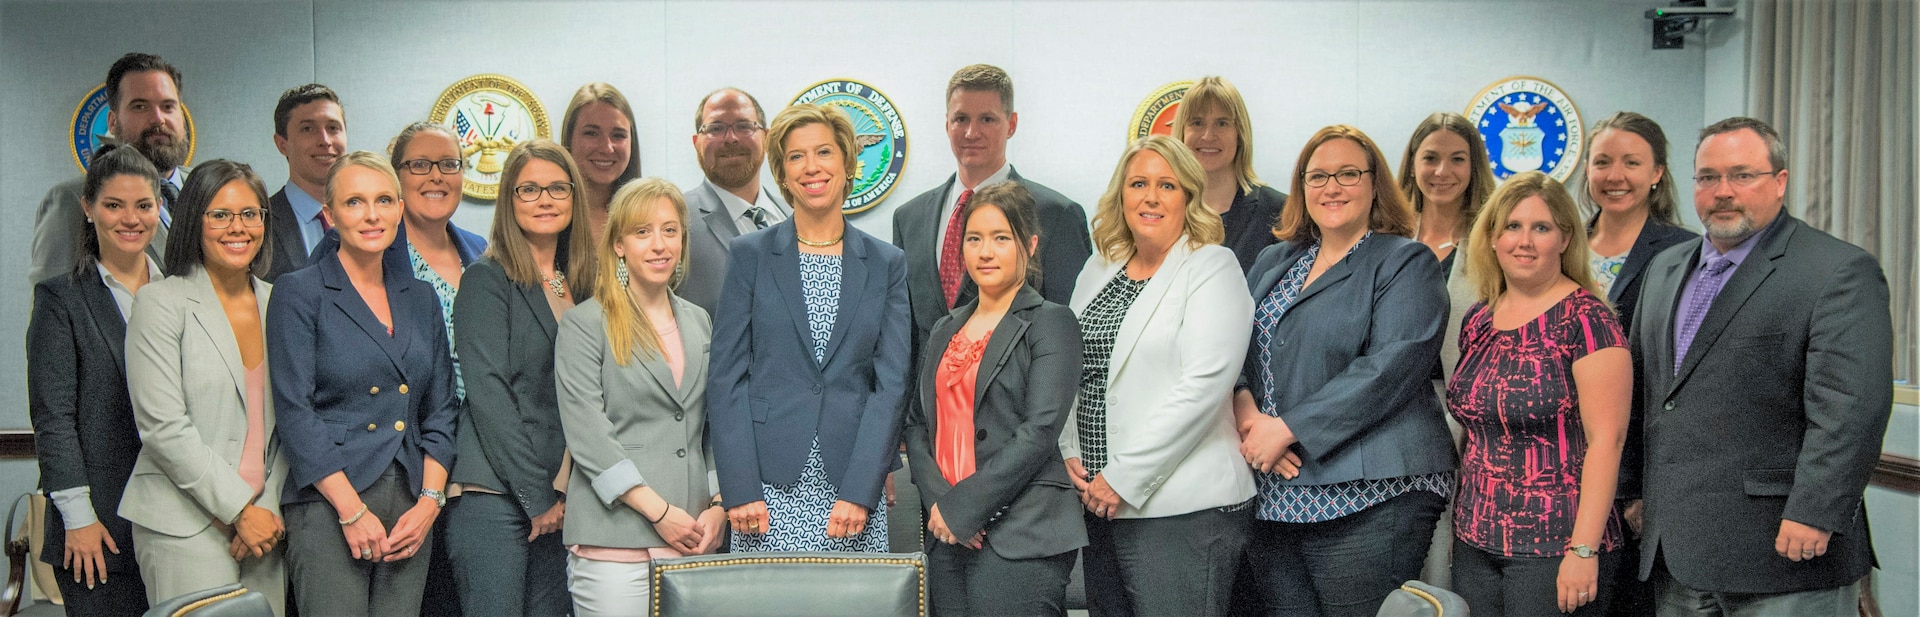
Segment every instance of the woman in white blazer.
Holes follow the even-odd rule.
[[[1221,218],[1202,203],[1204,172],[1184,145],[1166,136],[1149,136],[1128,147],[1098,205],[1092,228],[1097,253],[1078,277],[1071,306],[1080,321],[1086,356],[1079,394],[1060,440],[1063,457],[1085,507],[1089,543],[1084,560],[1088,600],[1099,615],[1226,614],[1231,585],[1246,541],[1254,483],[1240,452],[1229,399],[1250,337],[1253,306],[1233,251],[1218,245],[1223,235]]]

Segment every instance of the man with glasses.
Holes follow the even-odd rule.
[[[163,178],[160,188],[161,224],[147,250],[156,261],[162,261],[174,205],[190,169],[184,166],[191,147],[185,110],[180,100],[181,72],[155,54],[127,53],[111,65],[104,84],[108,105],[108,128],[114,140],[131,144],[153,163]],[[46,195],[36,213],[29,280],[35,282],[73,270],[74,240],[83,225],[82,191],[85,175],[55,185]]]
[[[1881,446],[1892,403],[1892,333],[1888,287],[1878,261],[1865,251],[1809,226],[1783,211],[1788,179],[1784,143],[1770,126],[1752,118],[1730,118],[1703,129],[1695,160],[1695,203],[1706,237],[1674,246],[1651,261],[1630,339],[1645,422],[1644,519],[1639,576],[1655,583],[1659,615],[1852,615],[1858,610],[1856,584],[1876,564],[1862,496]]]
[[[272,283],[279,275],[306,267],[309,256],[331,227],[321,212],[320,198],[324,195],[326,176],[334,161],[345,152],[346,133],[343,109],[334,91],[318,83],[294,87],[281,94],[274,111],[275,147],[287,159],[289,171],[287,184],[270,198],[269,221],[274,250],[266,280]]]
[[[717,307],[726,271],[729,243],[739,235],[763,229],[790,216],[791,208],[759,183],[764,156],[765,116],[757,100],[739,89],[723,88],[706,95],[698,106],[693,142],[705,180],[686,194],[691,251],[685,276],[675,293],[714,314]]]

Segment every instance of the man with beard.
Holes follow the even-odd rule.
[[[1654,583],[1659,615],[1855,615],[1858,583],[1876,563],[1862,496],[1883,441],[1892,403],[1892,332],[1888,286],[1877,260],[1865,251],[1813,228],[1782,211],[1789,177],[1784,145],[1772,127],[1752,118],[1730,118],[1703,129],[1695,160],[1695,203],[1706,237],[1674,246],[1652,260],[1629,339],[1645,418],[1644,511],[1639,577]]]
[[[268,223],[274,249],[266,281],[273,282],[279,275],[306,267],[309,255],[331,227],[321,215],[321,202],[328,172],[334,161],[345,152],[346,133],[343,109],[335,92],[318,83],[298,86],[283,93],[276,105],[274,116],[276,149],[288,160],[289,178],[285,186],[270,197]]]
[[[135,52],[124,55],[111,66],[104,84],[109,107],[108,128],[113,138],[130,143],[153,163],[163,176],[161,186],[161,225],[148,249],[153,258],[161,261],[172,219],[170,210],[190,170],[182,165],[190,149],[184,109],[179,101],[180,71],[156,55]],[[36,213],[29,278],[32,283],[74,269],[74,242],[84,224],[81,197],[85,174],[51,188]]]
[[[691,251],[687,259],[687,272],[675,293],[714,314],[717,307],[727,266],[728,245],[735,237],[771,226],[789,217],[792,209],[758,183],[764,158],[765,116],[758,101],[739,89],[723,88],[704,96],[698,108],[692,139],[705,180],[686,194]]]

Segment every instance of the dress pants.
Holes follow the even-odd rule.
[[[528,542],[532,522],[514,499],[504,495],[467,490],[451,506],[448,524],[449,556],[453,563],[457,592],[467,615],[478,616],[536,615],[565,615],[573,604],[567,588],[567,553],[558,530]]]
[[[210,526],[193,536],[182,538],[159,533],[134,523],[133,529],[136,557],[146,589],[148,603],[157,604],[175,597],[236,582],[265,596],[277,615],[284,615],[287,577],[285,560],[291,549],[284,542],[267,555],[235,562],[228,552],[230,538],[215,526]]]
[[[149,608],[148,591],[138,571],[109,572],[104,582],[97,582],[90,590],[85,583],[74,579],[75,571],[59,566],[54,566],[54,576],[62,597],[66,614],[78,617],[139,617]],[[135,549],[131,546],[120,546],[121,552],[129,552]]]
[[[366,616],[420,616],[422,597],[434,537],[429,533],[419,552],[413,557],[391,562],[373,562],[356,558],[348,547],[337,510],[323,500],[283,505],[287,528],[287,561],[299,613],[303,617]],[[366,515],[376,517],[390,533],[398,518],[418,503],[403,469],[395,463],[359,495],[369,510]]]
[[[1428,491],[1414,490],[1346,516],[1316,523],[1255,522],[1248,554],[1265,597],[1269,615],[1293,617],[1373,617],[1390,592],[1418,577],[1430,548],[1435,523],[1446,506],[1446,498]]]
[[[1231,588],[1247,544],[1252,502],[1167,517],[1109,520],[1086,514],[1089,545],[1082,551],[1086,591],[1091,617],[1155,617],[1165,615],[1225,615],[1229,612]]]
[[[1490,553],[1456,539],[1452,549],[1452,568],[1455,591],[1467,602],[1474,617],[1530,616],[1560,614],[1558,599],[1558,575],[1563,556],[1506,556]],[[1615,592],[1614,580],[1622,562],[1620,551],[1609,551],[1596,555],[1598,569],[1597,596],[1571,614],[1575,617],[1596,617],[1608,614]]]
[[[995,553],[989,538],[981,550],[935,542],[927,555],[928,575],[933,617],[964,617],[972,615],[1025,616],[1065,616],[1065,592],[1078,551],[1070,551],[1056,555],[1031,559],[1009,560]]]
[[[1853,617],[1858,615],[1859,589],[1857,584],[1819,590],[1773,594],[1729,593],[1710,592],[1691,589],[1674,579],[1661,562],[1657,562],[1651,578],[1655,586],[1656,616],[1661,617],[1764,617],[1788,615],[1799,617]]]

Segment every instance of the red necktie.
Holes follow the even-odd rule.
[[[950,218],[942,246],[939,273],[946,307],[952,308],[956,301],[962,278],[961,248],[964,232],[964,224],[962,213],[973,192],[970,188],[962,192]]]
[[[322,228],[322,234],[332,230],[332,226],[326,216],[322,215],[316,217]]]

